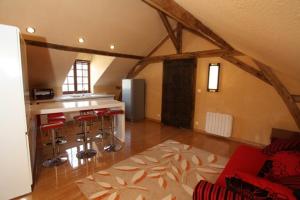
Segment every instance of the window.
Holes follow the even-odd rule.
[[[63,94],[82,93],[89,93],[90,91],[90,70],[89,61],[80,60],[76,60],[74,64],[70,70],[64,82],[62,89],[63,90]]]

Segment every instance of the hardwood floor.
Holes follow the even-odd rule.
[[[99,170],[107,168],[116,163],[155,145],[169,139],[192,145],[196,147],[204,149],[219,155],[229,157],[234,151],[240,143],[216,137],[194,132],[192,130],[180,129],[172,127],[164,126],[158,123],[145,120],[145,121],[134,123],[130,122],[126,122],[126,141],[121,151],[116,153],[107,153],[102,151],[105,142],[101,142],[101,140],[93,144],[92,143],[93,148],[100,150],[99,151],[96,157],[88,161],[84,160],[78,160],[76,157],[76,153],[80,148],[81,143],[75,142],[75,134],[79,132],[79,127],[76,125],[69,125],[65,127],[63,131],[66,136],[68,143],[61,148],[62,152],[65,148],[68,154],[69,161],[60,166],[52,168],[47,168],[41,167],[42,161],[50,156],[51,151],[50,147],[45,147],[41,144],[44,142],[42,137],[39,137],[38,151],[39,155],[37,160],[38,164],[38,176],[32,193],[19,199],[25,200],[38,199],[36,200],[54,199],[58,200],[75,199],[86,199],[81,193],[74,182],[79,179],[87,176]],[[95,131],[99,124],[94,124],[91,132],[95,132]]]

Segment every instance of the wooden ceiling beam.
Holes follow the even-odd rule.
[[[266,78],[262,72],[238,59],[232,56],[228,55],[223,55],[220,57],[227,61],[231,63],[250,74],[269,84],[271,84],[267,78],[266,80]]]
[[[164,13],[168,16],[174,19],[178,22],[179,22],[184,26],[196,32],[199,32],[215,42],[216,43],[224,48],[232,50],[233,49],[228,43],[206,26],[200,21],[190,13],[179,5],[173,0],[142,0],[146,3],[152,7]]]
[[[147,57],[141,61],[141,65],[143,63],[149,63],[147,64],[153,63],[160,62],[164,60],[186,59],[190,58],[199,57],[220,57],[224,55],[229,55],[236,56],[241,55],[241,53],[236,51],[231,51],[224,49],[217,49],[213,50],[208,50],[192,52],[186,52],[179,54],[162,55],[160,56]]]
[[[140,61],[136,63],[128,73],[126,77],[127,78],[134,78],[137,74],[144,69],[147,65],[141,65],[141,61]],[[156,45],[145,58],[147,58],[154,54],[169,38],[169,35],[168,35]],[[137,68],[138,69],[139,69],[138,73],[135,72]]]
[[[264,75],[269,81],[273,86],[282,99],[286,105],[291,114],[295,121],[299,129],[300,129],[300,110],[295,101],[294,100],[293,96],[291,95],[287,89],[273,72],[271,68],[268,66],[256,60],[253,61],[258,65]]]
[[[296,103],[300,103],[300,95],[292,95],[293,98]]]
[[[178,21],[177,25],[177,29],[176,34],[177,39],[178,49],[177,53],[182,53],[182,49],[183,41],[182,37],[183,31],[183,27]]]
[[[179,53],[179,46],[178,41],[175,34],[174,35],[174,31],[173,31],[171,26],[168,20],[166,15],[160,11],[158,11],[158,13],[164,25],[164,27],[165,27],[172,42],[177,52]]]
[[[142,56],[127,54],[112,52],[105,51],[92,49],[83,48],[68,46],[57,44],[50,43],[38,41],[30,40],[25,40],[26,44],[28,45],[41,47],[46,48],[54,49],[58,50],[74,52],[83,53],[93,54],[98,55],[109,56],[125,58],[132,59],[136,59],[140,60],[146,57]]]

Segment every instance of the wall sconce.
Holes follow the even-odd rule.
[[[208,72],[208,80],[207,91],[210,92],[218,92],[219,90],[219,81],[220,67],[220,63],[215,64],[211,64],[210,62]]]

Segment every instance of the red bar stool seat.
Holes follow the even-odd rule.
[[[95,109],[94,112],[100,122],[100,128],[98,132],[95,137],[98,139],[104,139],[108,137],[106,136],[110,135],[105,131],[104,130],[104,116],[105,118],[107,111],[108,113],[108,109],[106,108],[103,108],[99,109]]]
[[[52,137],[52,148],[53,154],[52,158],[49,159],[44,161],[43,164],[44,167],[51,167],[60,165],[64,163],[67,159],[67,157],[63,155],[57,155],[56,137],[56,135],[55,131],[58,129],[63,127],[64,126],[64,122],[60,121],[59,122],[44,124],[40,126],[41,131],[46,131],[44,132],[51,131]]]
[[[116,131],[115,128],[116,117],[121,114],[124,114],[124,112],[123,110],[115,109],[111,109],[106,112],[106,115],[110,116],[111,120],[111,128],[110,126],[111,132],[111,143],[108,145],[104,147],[104,151],[109,152],[116,152],[118,151],[123,147],[119,144],[115,143],[115,139],[114,132]]]
[[[76,155],[77,158],[82,159],[86,158],[90,158],[96,155],[97,152],[93,149],[92,148],[88,149],[88,144],[87,146],[88,140],[87,134],[88,132],[87,127],[87,123],[95,120],[96,118],[96,116],[92,114],[82,114],[84,115],[79,115],[74,117],[74,120],[81,123],[82,125],[82,131],[84,132],[80,134],[83,134],[83,138],[81,138],[83,142],[83,150],[78,152]]]

